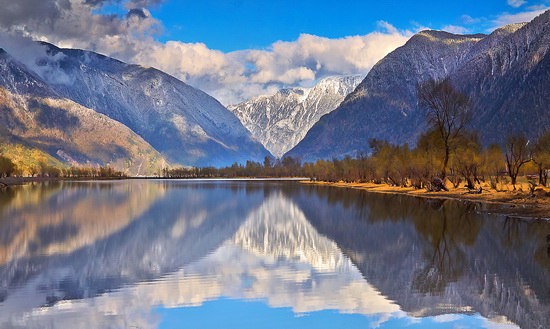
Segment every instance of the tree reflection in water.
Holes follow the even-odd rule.
[[[510,320],[526,328],[550,326],[550,264],[546,252],[546,236],[550,230],[549,222],[536,222],[488,214],[486,205],[450,200],[430,200],[399,195],[383,195],[350,189],[313,187],[310,191],[287,190],[288,194],[297,202],[308,218],[320,232],[333,239],[358,267],[368,281],[374,284],[382,293],[398,303],[409,313],[421,316],[448,313],[450,309],[459,312],[479,312],[485,316],[504,315]]]

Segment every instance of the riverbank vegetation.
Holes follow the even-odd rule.
[[[62,163],[50,155],[38,149],[27,147],[21,144],[3,142],[0,145],[0,178],[17,177],[60,178],[120,178],[128,176],[124,172],[116,170],[108,166],[69,166]]]

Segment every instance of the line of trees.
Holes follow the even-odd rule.
[[[305,172],[300,160],[292,157],[285,157],[281,159],[275,159],[265,156],[263,163],[248,160],[244,165],[236,162],[230,166],[221,168],[209,167],[198,168],[196,167],[187,167],[165,168],[161,170],[161,177],[168,178],[233,178],[246,177],[269,178],[294,177],[306,177],[304,173]]]
[[[65,166],[60,163],[51,164],[46,154],[36,149],[26,148],[19,145],[9,145],[7,152],[4,148],[4,155],[0,155],[0,178],[7,177],[59,177],[82,178],[116,178],[127,177],[126,173],[114,169],[108,166],[98,167],[79,167],[75,166],[69,167]]]
[[[31,167],[29,173],[24,174],[17,167],[12,160],[5,156],[0,156],[0,178],[16,176],[20,177],[24,176],[31,177],[52,177],[56,178],[60,177],[73,178],[120,178],[129,177],[126,173],[119,171],[107,166],[99,167],[63,167],[61,168],[43,163],[39,166]]]

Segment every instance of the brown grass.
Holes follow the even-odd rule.
[[[417,197],[443,199],[451,199],[499,205],[497,212],[513,216],[543,219],[550,219],[550,188],[537,186],[533,197],[529,190],[529,185],[526,181],[516,184],[516,190],[513,190],[513,186],[508,183],[497,184],[497,189],[491,189],[489,182],[480,184],[483,189],[481,194],[470,194],[466,188],[454,188],[447,184],[449,191],[433,192],[428,192],[424,189],[417,189],[410,187],[403,188],[386,184],[362,183],[351,183],[339,182],[335,183],[302,181],[301,183],[366,190],[370,192],[392,194],[403,194]]]

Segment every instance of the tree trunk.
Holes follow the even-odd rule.
[[[448,146],[446,146],[445,149],[445,155],[444,159],[443,168],[441,175],[441,178],[442,180],[445,179],[446,175],[446,171],[450,155],[450,150]]]
[[[547,178],[548,176],[546,168],[541,164],[543,163],[539,164],[537,162],[539,173],[539,185],[546,187],[547,183]]]
[[[517,174],[512,174],[510,175],[511,179],[511,182],[513,186],[513,189],[516,190],[516,186],[515,188],[517,178]]]

